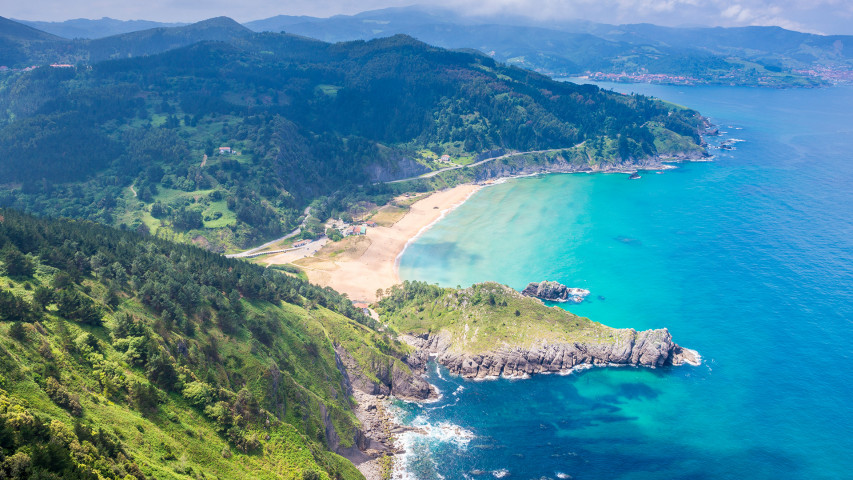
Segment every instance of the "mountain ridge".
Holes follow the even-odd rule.
[[[0,203],[36,213],[80,217],[200,242],[219,252],[262,243],[306,223],[305,238],[321,236],[326,219],[359,215],[357,205],[382,204],[411,185],[372,185],[442,168],[443,154],[468,164],[484,150],[534,151],[567,148],[583,143],[578,161],[610,164],[673,153],[674,144],[685,150],[701,149],[699,113],[640,96],[623,96],[594,87],[554,81],[539,73],[500,64],[484,54],[437,48],[406,35],[331,44],[290,34],[253,33],[229,19],[219,18],[192,26],[152,30],[89,42],[88,58],[117,57],[85,68],[39,68],[30,72],[10,72],[1,78],[0,105],[6,114],[0,121],[0,145],[9,154],[0,161],[5,186],[0,189]],[[302,222],[305,209],[312,202],[310,222]],[[226,35],[231,41],[195,40]]]

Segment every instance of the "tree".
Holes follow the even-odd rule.
[[[31,322],[37,320],[37,316],[28,303],[7,290],[0,290],[0,320],[5,321]]]
[[[70,320],[93,326],[102,326],[102,318],[103,314],[100,308],[92,300],[85,296],[74,290],[61,290],[57,296],[58,315]]]
[[[15,322],[10,326],[9,331],[9,336],[17,341],[22,342],[26,339],[27,332],[25,326],[20,322]]]
[[[35,266],[32,260],[23,254],[16,248],[10,244],[3,248],[2,257],[7,275],[13,277],[31,277],[35,271]]]
[[[39,286],[34,290],[33,297],[33,302],[34,306],[43,310],[49,305],[53,302],[54,292],[50,288],[43,286]]]
[[[147,377],[154,383],[167,390],[172,390],[177,382],[178,378],[177,373],[165,353],[162,352],[155,355],[149,360],[147,368]]]

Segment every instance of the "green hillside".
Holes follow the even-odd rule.
[[[384,204],[399,188],[373,184],[411,176],[441,167],[434,159],[441,154],[464,160],[494,149],[525,151],[572,147],[582,142],[619,145],[606,158],[613,162],[673,153],[657,146],[675,142],[699,151],[699,114],[644,97],[620,95],[593,87],[553,81],[536,73],[503,65],[483,55],[435,48],[405,36],[337,44],[330,44],[291,35],[251,32],[227,19],[215,19],[185,27],[156,29],[97,40],[103,48],[128,53],[122,45],[136,45],[135,57],[70,68],[44,68],[0,75],[0,204],[37,214],[82,218],[186,242],[194,241],[216,252],[231,251],[282,235],[300,224],[306,205],[317,220],[346,215],[351,206],[363,200]],[[219,43],[206,41],[154,55],[138,56],[145,51],[158,51],[196,39],[223,38]],[[310,228],[306,237],[321,233]]]
[[[221,478],[362,479],[351,463],[329,450],[344,452],[356,442],[359,426],[347,388],[348,377],[360,377],[379,384],[386,380],[382,372],[393,371],[403,379],[409,370],[400,360],[406,349],[382,332],[344,297],[285,274],[216,255],[200,249],[85,222],[37,219],[8,210],[0,210],[0,441],[0,475],[4,478],[158,479]],[[336,345],[355,360],[355,367],[344,373],[336,360]]]
[[[560,308],[550,308],[537,299],[523,296],[511,288],[492,282],[477,284],[465,289],[444,288],[417,281],[406,281],[402,285],[396,286],[378,304],[377,310],[382,315],[382,319],[400,332],[421,335],[445,331],[458,342],[456,346],[472,354],[488,352],[500,346],[529,347],[544,342],[596,342],[615,337],[613,329],[584,317],[580,317]]]

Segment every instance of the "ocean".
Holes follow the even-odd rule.
[[[806,90],[601,84],[616,91],[642,93],[694,108],[710,118],[725,133],[711,142],[737,138],[734,150],[713,150],[713,162],[677,164],[677,169],[642,172],[638,181],[621,174],[559,174],[513,179],[480,191],[410,245],[400,260],[400,277],[455,287],[493,279],[520,290],[530,281],[553,280],[592,291],[585,303],[564,308],[610,326],[643,329],[667,327],[678,344],[699,351],[702,365],[661,368],[592,368],[565,376],[543,375],[524,380],[465,381],[434,365],[429,378],[444,394],[433,404],[397,403],[403,421],[428,428],[429,435],[405,434],[408,453],[400,459],[398,477],[419,479],[508,478],[533,479],[853,479],[853,254],[853,87]]]

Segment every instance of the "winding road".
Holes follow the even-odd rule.
[[[308,218],[310,210],[310,206],[304,210],[304,219],[300,225],[296,229],[284,236],[248,250],[238,253],[224,255],[228,258],[240,258],[253,257],[258,255],[259,251],[269,247],[277,243],[288,239],[300,234],[304,225]],[[273,251],[264,253],[274,253]]]
[[[497,160],[518,156],[530,154],[537,154],[558,152],[581,146],[583,142],[572,147],[509,153],[500,156],[488,158],[471,164],[448,167],[423,174],[418,176],[386,182],[378,182],[375,184],[386,183],[399,183],[412,180],[428,178],[432,177],[446,171],[473,167]],[[309,215],[310,207],[306,207],[304,213],[305,219],[295,230],[284,236],[248,250],[239,253],[224,255],[228,258],[244,258],[258,256],[260,251],[277,243],[293,237],[301,233],[302,228]],[[266,253],[276,253],[274,252],[263,252]]]
[[[399,183],[419,179],[430,178],[444,172],[458,169],[475,167],[492,161],[518,156],[530,154],[536,154],[558,152],[581,146],[584,143],[582,142],[572,147],[569,147],[534,151],[516,152],[510,153],[495,157],[488,158],[483,160],[466,165],[459,165],[451,167],[448,167],[433,171],[417,176],[386,182],[378,182],[375,184],[384,183]]]

